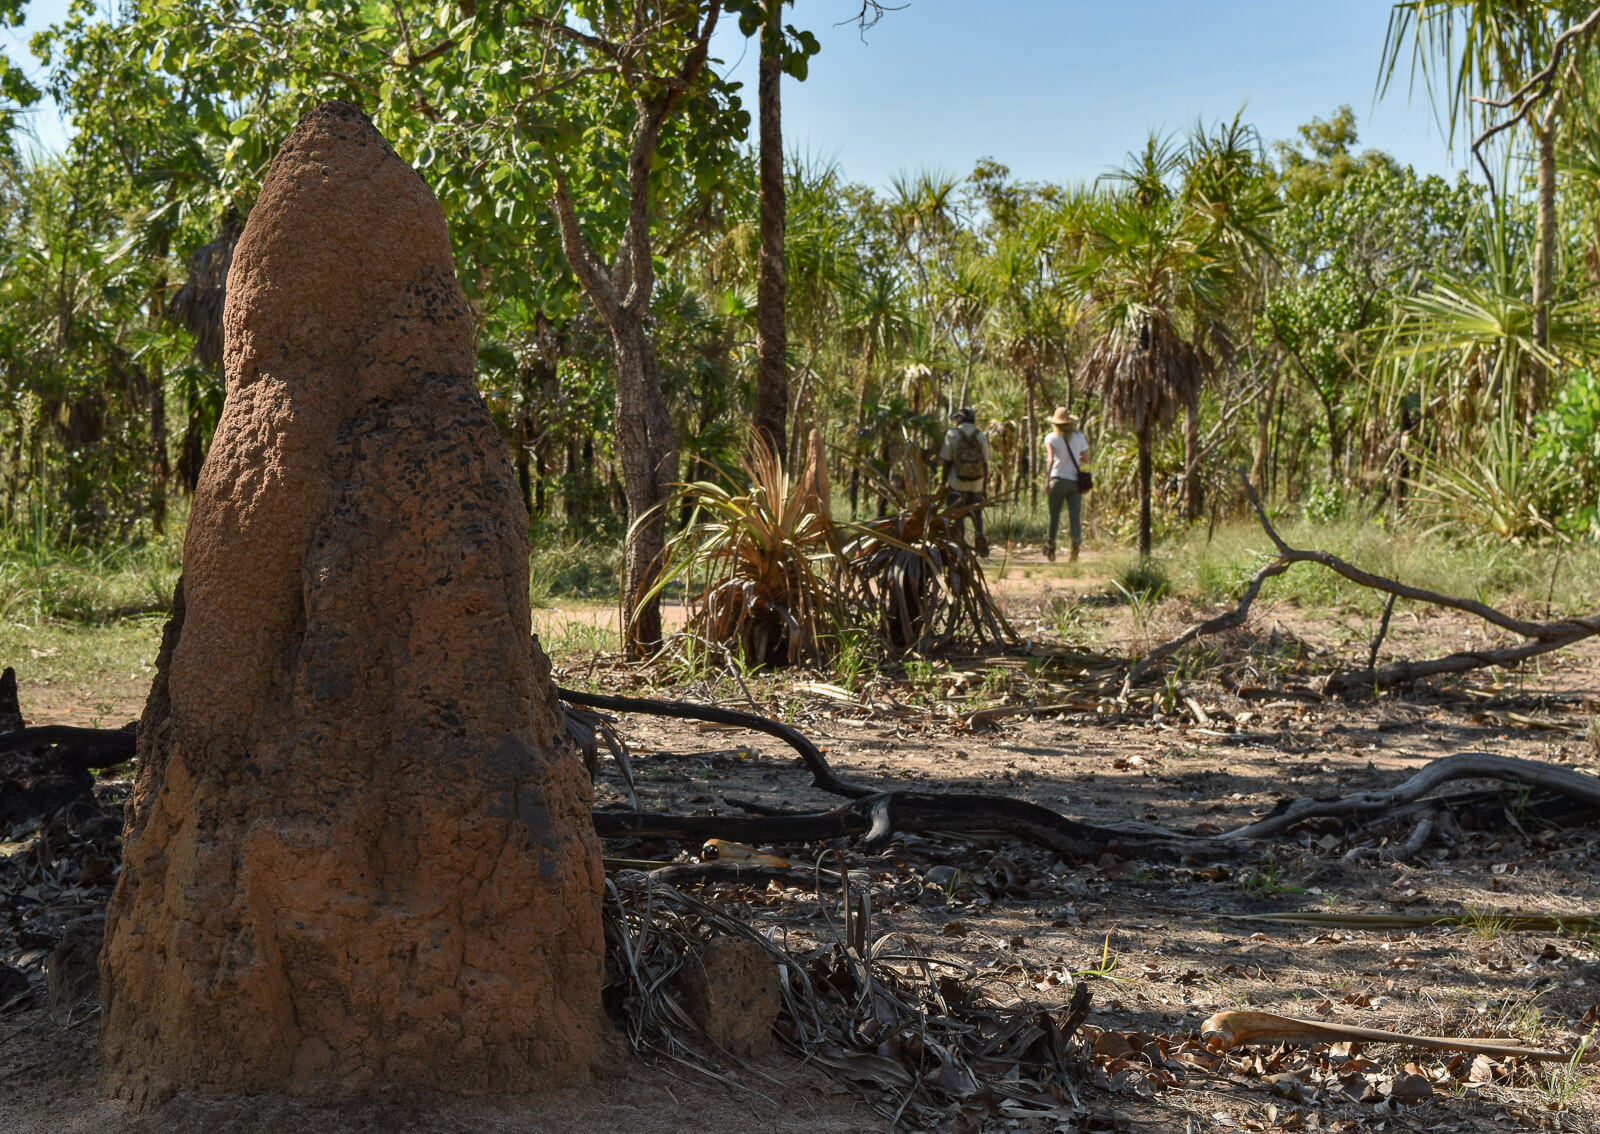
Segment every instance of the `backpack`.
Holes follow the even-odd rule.
[[[954,477],[964,481],[975,481],[984,479],[986,472],[986,463],[980,436],[975,429],[970,433],[961,429],[956,429],[956,442],[952,448],[952,462]]]

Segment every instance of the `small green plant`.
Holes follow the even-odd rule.
[[[1241,888],[1248,897],[1259,898],[1280,894],[1303,894],[1307,892],[1305,888],[1286,881],[1280,877],[1274,854],[1267,852],[1260,866],[1248,873],[1241,879]]]
[[[933,694],[935,683],[935,669],[933,661],[923,658],[907,658],[903,663],[905,679],[918,695]]]
[[[1470,930],[1474,937],[1484,942],[1494,941],[1504,935],[1509,924],[1505,917],[1487,908],[1469,906],[1465,907],[1461,919],[1461,924]]]
[[[1151,622],[1155,606],[1160,597],[1147,590],[1131,589],[1125,586],[1121,581],[1113,580],[1112,584],[1123,596],[1129,605],[1133,627],[1134,649],[1141,653],[1151,648]]]
[[[1160,697],[1161,711],[1165,714],[1171,714],[1176,711],[1182,697],[1182,683],[1178,674],[1170,671],[1165,677]]]
[[[1132,602],[1136,595],[1140,600],[1153,604],[1166,596],[1171,591],[1171,579],[1159,562],[1150,557],[1143,557],[1125,566],[1114,583]]]
[[[871,666],[873,658],[872,649],[865,632],[855,628],[847,628],[839,631],[834,658],[834,674],[839,684],[845,688],[854,691],[862,676]]]
[[[1596,1032],[1592,1030],[1579,1043],[1568,1061],[1549,1070],[1544,1080],[1539,1086],[1551,1108],[1557,1110],[1567,1110],[1575,1097],[1600,1082],[1600,1077],[1582,1068],[1585,1057],[1592,1046]]]
[[[1101,959],[1092,967],[1074,971],[1072,975],[1079,979],[1099,979],[1120,980],[1121,978],[1113,975],[1119,960],[1118,956],[1109,950],[1109,932],[1104,937]]]
[[[1000,667],[988,667],[984,672],[981,687],[981,695],[986,701],[995,702],[1002,700],[1009,689],[1010,679],[1008,672]]]
[[[1312,487],[1306,498],[1302,508],[1302,513],[1306,520],[1316,524],[1327,524],[1338,520],[1345,514],[1346,502],[1342,486],[1337,483],[1318,483]]]

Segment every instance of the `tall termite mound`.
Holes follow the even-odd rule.
[[[139,734],[140,768],[128,811],[122,876],[108,912],[103,972],[103,1066],[109,1091],[155,1101],[178,1089],[348,1097],[397,1091],[506,1092],[586,1074],[597,1051],[603,958],[600,855],[588,816],[589,786],[562,729],[545,659],[530,651],[526,517],[500,438],[473,385],[474,323],[454,276],[447,228],[437,199],[353,105],[331,102],[305,115],[276,156],[234,255],[225,310],[226,405],[200,480],[185,541],[183,581]]]

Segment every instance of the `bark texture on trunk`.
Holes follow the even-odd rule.
[[[1139,508],[1138,527],[1138,551],[1141,557],[1148,557],[1151,552],[1152,438],[1152,429],[1147,420],[1137,434],[1138,446]]]
[[[1257,410],[1256,439],[1251,472],[1251,483],[1262,487],[1263,492],[1267,491],[1267,468],[1270,450],[1271,422],[1282,371],[1274,367],[1264,398]]]
[[[1555,139],[1558,99],[1553,98],[1535,131],[1537,147],[1537,187],[1536,242],[1534,251],[1532,290],[1533,319],[1532,330],[1535,345],[1542,350],[1549,350],[1549,311],[1553,280],[1553,266],[1555,246]],[[1529,372],[1530,386],[1525,396],[1524,412],[1529,419],[1544,404],[1547,382],[1547,368],[1539,358],[1533,358]]]
[[[619,433],[618,445],[630,525],[624,556],[619,625],[626,654],[636,658],[650,654],[663,640],[659,599],[643,600],[658,575],[665,539],[665,503],[670,493],[668,486],[675,477],[676,453],[672,426],[661,389],[656,355],[642,320],[623,320],[612,329],[617,366],[616,409]]]
[[[759,180],[760,203],[759,218],[760,235],[757,287],[757,347],[758,363],[754,433],[764,438],[781,460],[788,451],[786,441],[789,391],[786,363],[786,264],[784,247],[786,211],[781,124],[781,0],[768,0],[768,18],[762,33],[758,89],[760,128]]]
[[[709,4],[680,69],[663,84],[637,82],[633,89],[634,123],[630,133],[627,172],[629,195],[627,220],[612,263],[607,266],[582,233],[572,190],[558,154],[545,154],[554,183],[553,200],[564,253],[586,295],[611,334],[616,355],[619,444],[629,525],[619,606],[619,633],[623,655],[636,660],[651,654],[661,642],[659,596],[646,598],[659,574],[665,527],[664,502],[677,475],[677,446],[661,383],[656,355],[646,325],[654,280],[651,226],[650,175],[662,129],[703,69],[722,5]],[[558,24],[556,29],[587,44],[587,34]]]

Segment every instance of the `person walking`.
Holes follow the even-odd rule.
[[[1089,453],[1089,446],[1083,434],[1075,429],[1076,419],[1065,406],[1057,406],[1049,420],[1053,427],[1043,442],[1047,452],[1047,490],[1049,510],[1049,524],[1045,555],[1049,561],[1055,562],[1060,516],[1064,503],[1068,510],[1070,545],[1069,562],[1078,560],[1082,537],[1081,530],[1082,494],[1079,475],[1088,472],[1082,466]]]
[[[952,423],[939,452],[948,493],[947,505],[951,508],[964,508],[968,511],[957,520],[957,532],[964,530],[965,515],[970,514],[974,521],[975,536],[974,548],[979,556],[988,556],[989,548],[984,532],[983,509],[985,483],[991,456],[989,440],[976,426],[974,410],[969,407],[961,407],[952,414]]]

